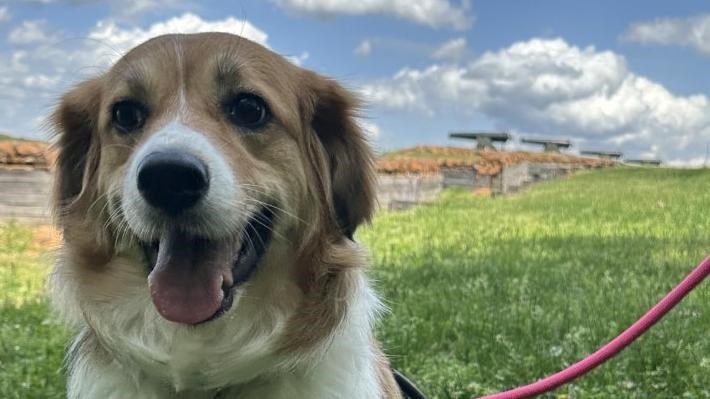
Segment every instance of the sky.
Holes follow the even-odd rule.
[[[706,0],[601,0],[590,1],[532,0],[235,0],[231,1],[123,0],[0,0],[0,131],[24,138],[47,139],[46,119],[62,93],[75,83],[105,71],[121,54],[153,36],[175,32],[223,31],[241,35],[264,45],[301,66],[334,77],[366,102],[360,121],[378,150],[386,151],[418,144],[471,145],[447,138],[450,131],[509,131],[516,139],[505,148],[526,148],[517,141],[521,136],[572,140],[572,153],[582,150],[621,150],[627,158],[658,158],[671,165],[703,165],[710,147],[710,3]]]

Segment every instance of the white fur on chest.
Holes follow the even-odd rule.
[[[380,305],[363,274],[358,282],[344,324],[310,356],[275,354],[276,340],[283,334],[287,316],[284,309],[271,308],[248,297],[241,297],[235,306],[238,310],[198,328],[187,327],[167,322],[158,315],[144,286],[145,276],[130,264],[117,264],[130,260],[117,258],[111,268],[118,274],[112,277],[131,289],[116,297],[108,297],[91,304],[82,304],[86,321],[95,334],[102,350],[78,350],[71,369],[69,392],[71,398],[100,397],[104,399],[122,398],[143,399],[192,398],[197,399],[226,398],[251,399],[261,398],[282,399],[290,398],[331,399],[337,398],[368,399],[381,397],[377,373],[377,359],[371,334],[372,321]]]

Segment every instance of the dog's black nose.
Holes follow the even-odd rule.
[[[174,151],[170,152],[154,152],[147,155],[139,164],[137,180],[138,190],[149,204],[170,214],[177,214],[195,205],[206,193],[209,186],[209,179],[207,166],[199,158],[184,152]]]

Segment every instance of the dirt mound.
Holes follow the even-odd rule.
[[[385,155],[378,160],[377,165],[378,172],[388,174],[410,173],[423,174],[435,174],[445,167],[473,167],[480,175],[494,175],[500,172],[503,167],[524,162],[569,164],[584,167],[593,168],[616,165],[615,161],[603,159],[581,157],[567,154],[547,153],[536,153],[520,151],[508,151],[478,150],[456,147],[418,146],[412,148],[398,151]]]
[[[475,160],[460,160],[441,158],[422,158],[406,156],[400,156],[396,157],[379,159],[377,163],[377,168],[378,172],[390,174],[405,173],[428,174],[435,174],[439,172],[442,167],[471,167],[475,166]]]
[[[49,170],[52,166],[54,162],[54,152],[51,148],[49,143],[36,141],[10,140],[0,140],[0,168],[5,169],[32,169]]]

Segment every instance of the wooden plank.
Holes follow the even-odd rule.
[[[51,185],[34,183],[0,183],[0,193],[52,193]]]
[[[49,202],[51,198],[48,192],[29,192],[31,193],[12,191],[0,191],[0,197],[0,202],[9,201],[41,202]],[[3,188],[0,185],[0,190]]]
[[[50,183],[53,179],[52,174],[45,172],[32,172],[16,171],[10,172],[6,171],[4,172],[0,172],[0,183],[15,182],[35,182]]]
[[[52,179],[48,179],[32,177],[26,178],[10,178],[0,179],[0,187],[3,187],[7,185],[22,184],[30,184],[44,186],[52,186]]]
[[[17,206],[22,207],[50,207],[50,201],[45,197],[40,197],[32,198],[26,197],[10,198],[4,197],[0,195],[0,205],[4,206],[15,207]]]
[[[42,224],[51,223],[51,215],[50,206],[53,177],[48,171],[38,170],[0,170],[0,220],[6,222],[12,220],[23,223]]]

